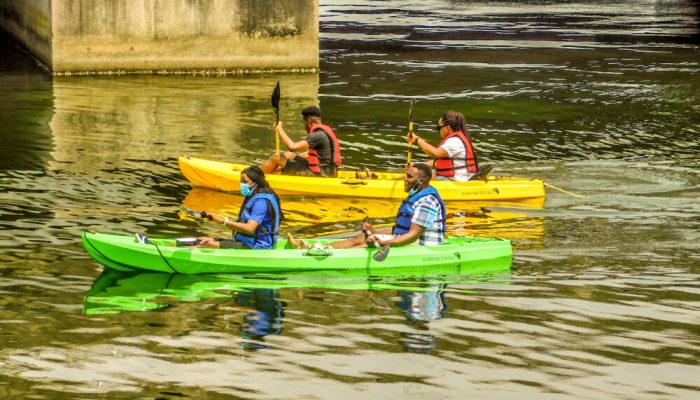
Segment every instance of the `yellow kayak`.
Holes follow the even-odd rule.
[[[348,197],[390,199],[403,199],[407,196],[403,189],[403,173],[377,172],[377,178],[369,179],[358,177],[354,171],[340,171],[337,178],[294,176],[271,174],[265,175],[268,181],[278,194],[292,194],[337,197]],[[542,180],[512,177],[497,177],[489,176],[486,181],[478,180],[466,182],[444,181],[432,181],[431,185],[435,187],[445,201],[464,200],[472,200],[505,201],[545,197],[544,183]],[[248,166],[244,165],[180,156],[178,161],[181,171],[194,186],[224,191],[239,191],[240,172]]]

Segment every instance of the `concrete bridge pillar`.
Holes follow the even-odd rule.
[[[9,33],[55,74],[120,72],[173,73],[187,72],[208,73],[268,71],[312,71],[318,68],[318,0],[27,0],[0,0],[0,28]]]

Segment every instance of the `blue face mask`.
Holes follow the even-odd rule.
[[[241,182],[240,185],[240,189],[241,193],[244,197],[248,197],[252,195],[253,191],[253,187],[251,185]]]
[[[418,190],[420,186],[422,179],[419,179],[413,187],[408,193],[408,195],[409,197],[416,193]]]

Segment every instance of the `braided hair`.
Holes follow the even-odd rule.
[[[466,136],[467,130],[466,121],[464,115],[461,113],[453,111],[448,111],[443,113],[441,117],[443,124],[450,126],[453,131],[462,131]]]
[[[477,160],[476,151],[471,143],[471,139],[467,132],[466,120],[463,114],[455,111],[448,111],[443,113],[441,117],[444,125],[449,125],[453,132],[460,131],[464,134],[472,149],[474,153],[474,160],[477,166],[479,161]]]
[[[256,186],[253,190],[253,194],[264,193],[273,194],[280,208],[280,222],[282,221],[284,216],[281,207],[281,203],[279,197],[269,184],[265,178],[265,174],[261,168],[257,166],[251,166],[242,170],[241,175],[245,174]],[[243,202],[239,211],[239,216],[242,215],[243,211],[247,205],[248,201],[253,197],[251,196],[245,198],[244,202]]]

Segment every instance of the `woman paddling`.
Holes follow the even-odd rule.
[[[199,238],[199,244],[195,247],[220,248],[234,248],[273,249],[277,241],[280,223],[283,217],[281,210],[279,197],[269,185],[265,178],[264,172],[258,166],[252,166],[241,171],[241,179],[240,190],[245,199],[241,206],[239,213],[239,218],[235,221],[220,215],[207,213],[206,218],[212,221],[222,223],[233,231],[233,239],[204,237]]]
[[[436,128],[442,139],[438,147],[434,147],[424,139],[411,131],[406,138],[412,143],[416,143],[424,153],[434,159],[425,163],[434,169],[438,180],[468,181],[477,171],[478,167],[476,154],[467,132],[465,118],[460,112],[449,111],[444,113],[438,121]]]

